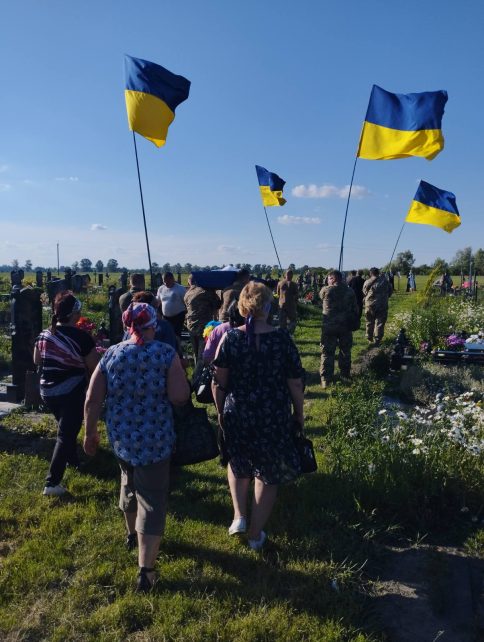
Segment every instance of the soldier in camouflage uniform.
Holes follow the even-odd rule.
[[[225,322],[229,320],[229,312],[228,312],[230,305],[233,301],[238,299],[243,288],[250,280],[250,272],[246,269],[241,269],[238,274],[236,281],[230,286],[224,289],[221,294],[222,304],[219,314],[219,319],[221,322]]]
[[[392,293],[392,289],[390,284],[385,275],[380,275],[378,268],[370,268],[370,277],[365,282],[363,286],[363,291],[365,308],[366,326],[366,336],[369,342],[374,342],[376,346],[381,342],[384,332],[384,328],[388,315],[388,300]]]
[[[297,304],[299,296],[299,292],[297,284],[293,282],[293,274],[292,270],[288,270],[285,275],[285,279],[281,280],[277,285],[277,294],[279,298],[279,324],[281,328],[287,328],[291,335],[294,333],[297,323]]]
[[[194,357],[196,364],[204,347],[203,332],[206,324],[210,321],[214,319],[221,304],[221,302],[215,291],[210,289],[205,289],[196,285],[191,275],[189,278],[189,287],[186,292],[184,298],[184,302],[187,309],[185,322],[190,334]]]
[[[328,285],[321,289],[320,294],[323,310],[321,341],[321,366],[320,370],[322,387],[326,388],[332,382],[334,374],[335,349],[339,346],[338,364],[342,378],[349,378],[351,369],[352,326],[358,316],[358,307],[354,292],[342,280],[342,273],[334,269],[328,276]]]

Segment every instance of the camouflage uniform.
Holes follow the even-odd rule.
[[[365,307],[366,327],[366,336],[369,341],[374,341],[379,343],[383,337],[385,324],[388,316],[388,300],[391,295],[392,291],[390,283],[383,274],[378,276],[372,276],[366,280],[363,286],[363,291]]]
[[[348,325],[350,318],[357,316],[358,310],[355,294],[345,283],[341,283],[323,287],[320,292],[323,309],[323,315],[321,339],[321,366],[320,371],[322,382],[331,382],[334,374],[335,349],[339,346],[338,366],[342,377],[350,377],[351,362],[352,332]]]
[[[287,328],[292,335],[295,331],[297,320],[297,303],[299,296],[298,286],[292,281],[283,278],[277,285],[277,292],[279,299],[279,324],[281,328]]]
[[[184,302],[187,309],[185,322],[190,334],[195,361],[195,364],[199,358],[199,354],[203,349],[203,331],[207,323],[213,319],[221,304],[220,300],[215,291],[202,288],[198,286],[190,286],[184,296]]]
[[[224,289],[221,294],[222,304],[219,313],[219,321],[224,322],[229,321],[228,309],[230,305],[233,301],[238,299],[243,288],[245,284],[239,281],[235,281],[232,285]]]

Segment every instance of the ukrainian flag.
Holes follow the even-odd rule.
[[[158,64],[125,55],[125,71],[126,83],[125,96],[129,128],[151,141],[158,147],[163,146],[166,141],[168,128],[174,119],[176,107],[188,98],[191,83],[186,78],[174,74]]]
[[[441,129],[442,118],[448,97],[447,92],[442,90],[438,91],[407,94],[394,94],[374,85],[372,91],[367,112],[360,139],[357,156],[365,159],[376,160],[398,159],[418,155],[431,161],[444,147],[444,141]]]
[[[276,174],[271,172],[264,168],[256,165],[256,169],[262,201],[264,206],[283,206],[286,202],[282,195],[285,181]]]
[[[440,228],[450,233],[456,228],[461,225],[461,218],[456,203],[456,196],[452,193],[438,188],[424,181],[421,181],[406,218],[405,221],[411,223],[432,225]]]

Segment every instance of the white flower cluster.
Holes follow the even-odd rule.
[[[461,332],[474,333],[476,334],[480,332],[484,326],[484,306],[476,304],[473,301],[449,298],[449,312],[454,318],[454,327]]]
[[[417,406],[407,411],[383,408],[378,411],[378,418],[374,426],[368,427],[360,432],[352,427],[346,433],[348,439],[364,438],[365,433],[381,445],[402,450],[402,454],[427,455],[431,448],[434,453],[442,448],[458,448],[464,455],[479,456],[484,454],[484,416],[483,401],[479,393],[470,391],[462,394],[448,394],[438,393],[433,402],[426,407]]]
[[[380,428],[380,439],[381,443],[393,442],[401,448],[412,448],[411,452],[415,455],[426,454],[432,446],[446,446],[453,445],[463,449],[471,455],[478,456],[484,453],[484,411],[482,407],[482,401],[477,393],[471,391],[458,395],[438,393],[434,401],[427,407],[416,406],[408,413],[397,411],[391,414],[379,412],[385,419],[384,424]]]

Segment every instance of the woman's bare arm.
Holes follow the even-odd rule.
[[[167,395],[170,402],[174,405],[184,405],[188,400],[190,396],[190,387],[180,360],[179,356],[176,354],[168,371],[167,382]]]
[[[301,378],[294,379],[286,379],[292,401],[294,412],[295,417],[302,427],[304,426],[304,408],[303,410],[304,399],[303,382]]]
[[[91,378],[86,397],[84,412],[85,430],[85,434],[83,447],[87,455],[95,455],[100,440],[97,425],[101,411],[103,402],[106,395],[106,380],[105,376],[97,366]]]

